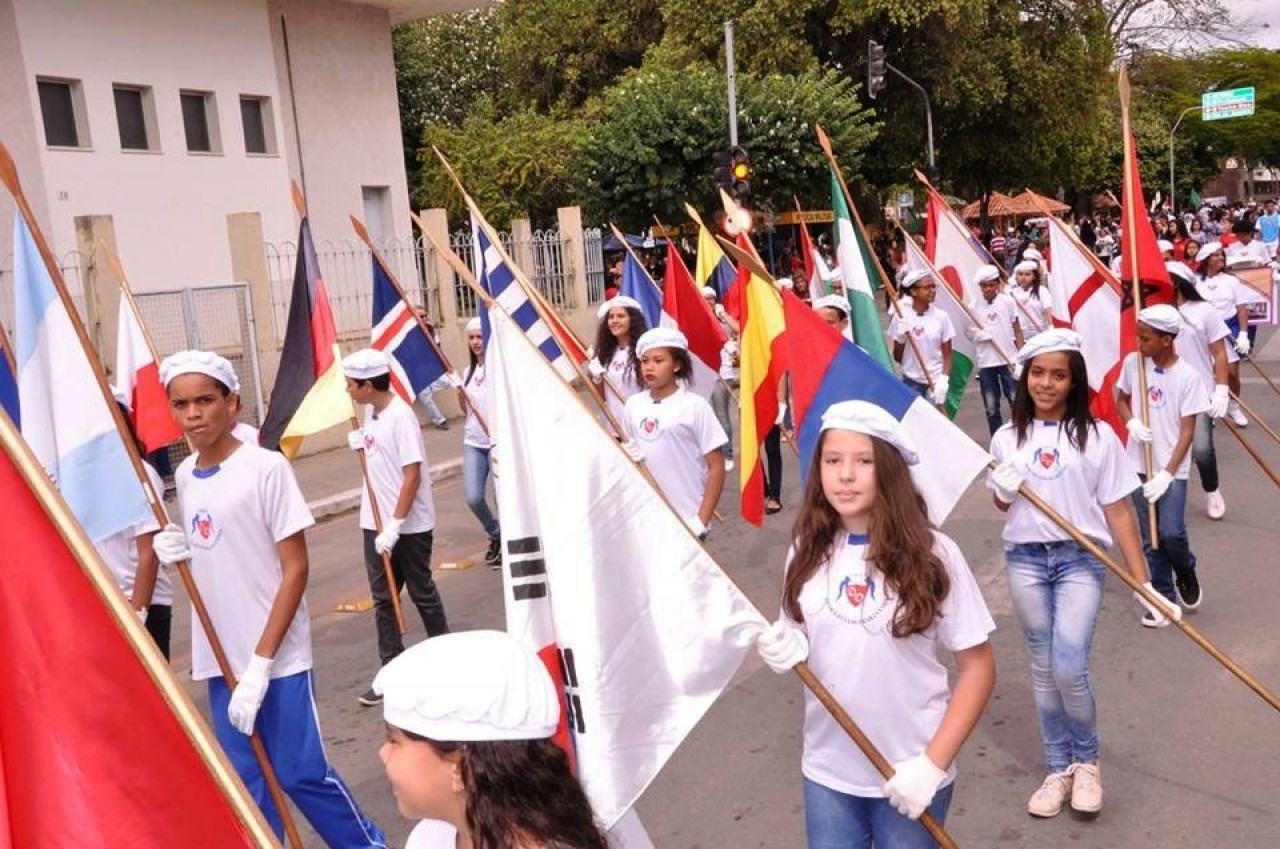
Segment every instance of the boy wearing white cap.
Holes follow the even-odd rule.
[[[974,282],[979,286],[981,296],[970,303],[970,311],[981,322],[981,327],[970,324],[964,332],[977,346],[979,373],[979,384],[990,434],[994,435],[1003,422],[1001,414],[1001,397],[1012,407],[1015,387],[1014,369],[1009,363],[1023,345],[1023,333],[1019,319],[1017,305],[1011,296],[1000,291],[1001,281],[999,271],[994,265],[983,265],[976,274]]]
[[[902,290],[910,294],[911,304],[903,306],[901,318],[895,313],[889,322],[887,334],[893,342],[893,358],[902,366],[902,382],[937,406],[945,404],[949,386],[949,375],[951,368],[952,340],[955,335],[955,328],[947,314],[931,306],[936,298],[937,283],[928,271],[918,269],[907,272],[900,285]],[[908,334],[915,340],[914,344],[907,341]],[[929,386],[930,377],[933,384],[932,393]],[[917,349],[923,362],[917,359]]]
[[[174,474],[183,527],[170,524],[154,540],[155,555],[165,566],[187,561],[238,684],[232,692],[223,677],[199,621],[192,616],[192,678],[207,681],[214,730],[218,740],[278,837],[284,830],[247,736],[258,731],[283,788],[329,846],[386,847],[385,835],[356,807],[351,793],[325,756],[313,694],[310,620],[304,596],[309,568],[304,531],[314,523],[287,460],[280,454],[238,440],[230,433],[238,406],[236,373],[225,359],[209,352],[183,351],[164,360],[159,369],[173,412],[194,450]]]
[[[1193,611],[1200,606],[1202,595],[1185,525],[1186,490],[1191,459],[1190,452],[1197,416],[1209,410],[1209,392],[1200,375],[1178,357],[1174,341],[1181,328],[1181,318],[1174,306],[1161,305],[1144,308],[1138,314],[1139,351],[1126,357],[1116,384],[1118,414],[1127,418],[1128,439],[1127,452],[1132,467],[1145,482],[1140,492],[1132,494],[1153,587],[1166,598]],[[1131,396],[1139,387],[1138,370],[1145,367],[1149,426],[1136,416]],[[1159,548],[1153,548],[1146,503],[1156,504]],[[1152,457],[1152,474],[1147,480],[1143,449],[1149,446]],[[1159,627],[1166,622],[1148,614],[1141,620],[1145,627]]]
[[[413,410],[390,388],[390,363],[383,351],[363,349],[345,357],[341,363],[348,393],[363,409],[363,426],[348,433],[348,447],[365,453],[369,486],[361,489],[360,524],[364,539],[365,566],[374,603],[379,658],[383,666],[405,649],[395,616],[392,595],[407,586],[409,595],[419,612],[428,638],[449,632],[444,607],[430,570],[435,515],[422,431]],[[381,700],[371,688],[358,697],[361,705],[377,705]],[[396,587],[390,589],[381,557],[389,554]],[[376,498],[381,530],[377,529],[369,488]]]

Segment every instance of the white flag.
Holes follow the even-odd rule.
[[[610,828],[632,805],[732,678],[765,620],[694,537],[617,444],[506,315],[492,309],[488,367],[491,426],[499,449],[496,494],[502,521],[506,615],[509,632],[528,639],[564,687],[564,714],[582,782],[600,822]]]

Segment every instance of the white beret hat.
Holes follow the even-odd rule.
[[[832,429],[847,430],[879,438],[895,447],[909,466],[919,462],[919,456],[911,440],[898,420],[882,408],[869,402],[860,400],[848,400],[832,404],[823,414],[821,420],[821,432]]]
[[[171,355],[163,360],[159,368],[159,375],[162,384],[167,387],[172,380],[181,375],[194,373],[206,375],[220,382],[232,392],[239,393],[240,385],[236,373],[228,360],[212,352],[196,350],[184,350]]]
[[[823,296],[814,300],[812,304],[814,310],[829,308],[837,310],[846,318],[850,315],[850,303],[844,296],[832,294]]]
[[[561,702],[549,672],[533,650],[509,634],[490,630],[456,632],[429,638],[404,651],[380,670],[373,681],[373,690],[383,695],[383,715],[388,724],[439,742],[450,742],[545,739],[553,735],[559,723]]]
[[[1036,247],[1028,247],[1023,253],[1024,260],[1028,259],[1038,261],[1044,258],[1041,253]]]
[[[717,298],[717,293],[715,289],[709,286],[703,286],[701,289],[701,293],[704,298]]]
[[[1173,243],[1163,239],[1157,240],[1157,246],[1161,252],[1171,252],[1175,249]]]
[[[1175,275],[1185,280],[1194,286],[1197,281],[1197,277],[1194,271],[1190,267],[1179,261],[1169,261],[1165,263],[1167,271],[1172,275]]]
[[[598,319],[604,319],[610,310],[617,307],[642,311],[642,307],[640,303],[632,297],[624,295],[619,295],[603,302],[600,306],[597,313]]]
[[[345,376],[356,380],[364,380],[390,373],[390,363],[385,353],[376,349],[368,348],[354,352],[343,359],[341,365],[342,371]]]
[[[1019,363],[1025,364],[1038,355],[1056,352],[1080,352],[1082,347],[1082,337],[1076,331],[1065,328],[1053,328],[1042,332],[1030,338],[1018,352],[1016,358]]]
[[[1137,318],[1139,322],[1146,324],[1156,330],[1176,336],[1181,330],[1181,317],[1177,309],[1167,304],[1160,304],[1147,307],[1139,311]]]
[[[782,277],[780,278],[776,278],[775,283],[779,286],[786,289],[793,289],[795,285],[791,277]]]
[[[481,330],[482,328],[482,322],[481,317],[477,316],[468,320],[464,328],[464,333],[469,333]]]
[[[1023,260],[1015,265],[1014,272],[1033,272],[1039,270],[1039,264],[1033,260]]]
[[[975,273],[973,282],[979,285],[986,282],[1000,279],[1000,270],[994,265],[988,264],[984,264]]]
[[[926,269],[913,269],[905,274],[900,285],[901,288],[905,290],[912,288],[916,284],[932,277],[931,272]]]
[[[640,336],[636,344],[636,357],[642,357],[648,351],[654,348],[676,348],[688,351],[688,341],[686,336],[677,329],[668,327],[657,327],[649,330]]]
[[[1213,254],[1223,250],[1223,245],[1217,241],[1212,241],[1202,246],[1196,256],[1196,262],[1203,262]]]

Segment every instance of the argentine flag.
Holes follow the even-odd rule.
[[[73,322],[78,320],[67,313],[25,220],[17,213],[14,228],[15,341],[22,434],[90,538],[95,543],[150,516],[152,511]]]

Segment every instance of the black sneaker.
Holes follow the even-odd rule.
[[[433,425],[436,429],[443,431],[448,431],[450,428],[449,424],[447,420],[443,420],[438,422],[434,422]]]
[[[1193,572],[1175,575],[1175,585],[1178,597],[1183,607],[1189,610],[1196,610],[1202,602],[1202,592],[1197,575]]]
[[[375,691],[373,688],[370,688],[358,697],[359,703],[364,706],[375,706],[380,705],[383,701],[383,696]]]
[[[502,564],[502,559],[501,542],[500,538],[491,538],[484,558],[484,562],[495,569],[500,569]]]

